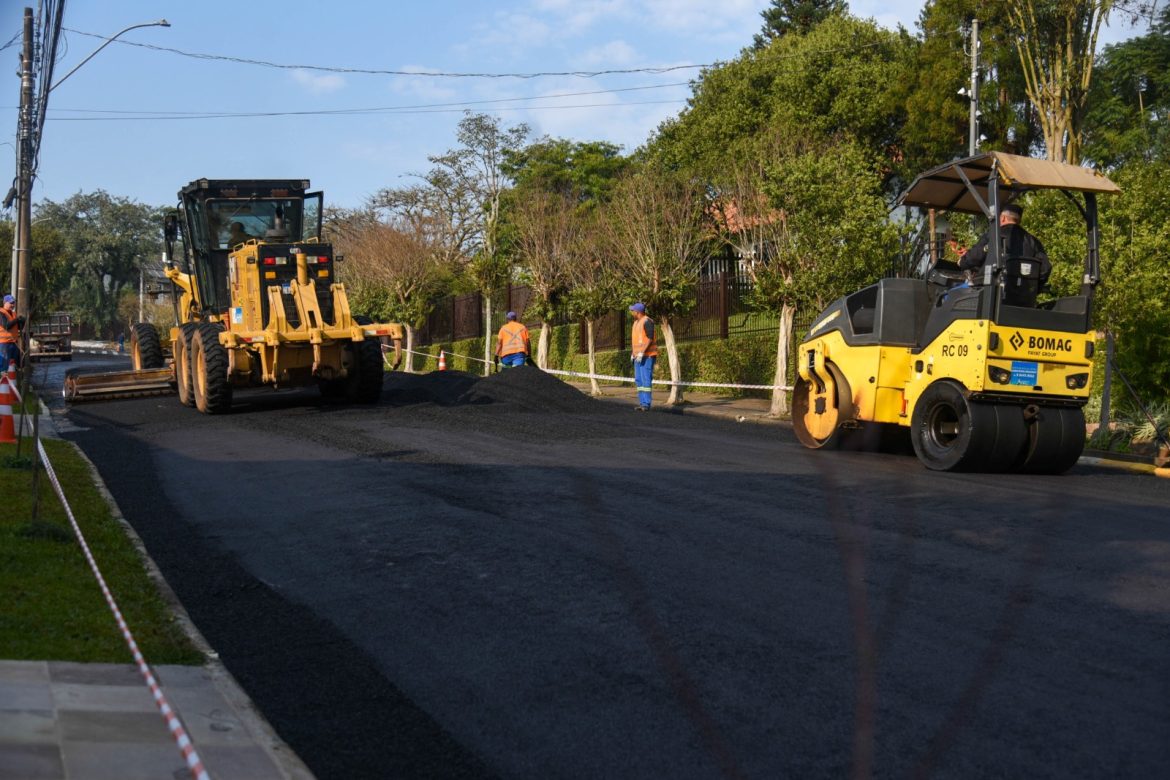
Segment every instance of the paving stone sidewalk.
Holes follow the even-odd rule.
[[[192,776],[136,667],[129,664],[89,664],[37,661],[0,661],[0,777],[4,780],[123,780],[188,777]],[[210,667],[163,666],[153,668],[168,700],[181,719],[211,777],[223,780],[298,780],[312,776],[286,747],[275,741],[242,694]]]

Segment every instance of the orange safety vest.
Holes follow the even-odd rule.
[[[634,320],[632,328],[632,335],[631,342],[633,355],[641,354],[646,357],[655,357],[658,355],[656,338],[657,332],[651,337],[647,336],[645,330],[645,323],[654,323],[648,316],[643,318]]]
[[[9,312],[7,309],[0,307],[0,312],[6,319],[6,324],[0,326],[0,344],[5,343],[19,343],[19,326],[17,322],[17,316],[15,311]]]
[[[499,331],[496,355],[502,357],[518,353],[529,354],[529,336],[527,328],[519,322],[512,321],[505,324]]]

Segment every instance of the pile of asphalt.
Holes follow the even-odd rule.
[[[482,379],[470,387],[460,398],[458,403],[467,404],[501,403],[535,412],[581,413],[597,412],[597,404],[594,400],[552,375],[530,365],[507,369]]]
[[[459,400],[481,377],[465,372],[449,370],[441,372],[437,371],[421,374],[398,372],[387,373],[383,385],[383,398],[396,405],[427,403],[449,406],[457,404]]]
[[[408,374],[397,372],[387,375],[384,386],[384,399],[395,405],[430,403],[442,406],[453,406],[498,404],[530,412],[571,413],[597,413],[604,407],[576,389],[553,376],[533,366],[505,369],[486,378],[459,371],[432,372],[425,374]]]

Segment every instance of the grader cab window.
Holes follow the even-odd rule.
[[[282,217],[287,238],[277,240],[298,241],[302,235],[302,200],[295,199],[238,200],[207,200],[207,223],[211,248],[228,250],[237,243],[253,238],[265,239],[268,232],[275,227],[278,214]]]

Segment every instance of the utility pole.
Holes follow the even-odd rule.
[[[17,313],[27,316],[29,303],[27,299],[29,248],[31,241],[31,183],[34,79],[33,70],[33,12],[31,8],[24,8],[24,34],[21,64],[21,89],[17,155],[18,159],[17,184],[17,222],[15,234],[15,250],[13,254],[12,288],[17,300]]]
[[[979,130],[978,126],[979,112],[979,42],[978,31],[979,27],[977,19],[972,19],[971,26],[970,52],[971,62],[971,74],[969,124],[969,156],[974,156],[978,150]]]

